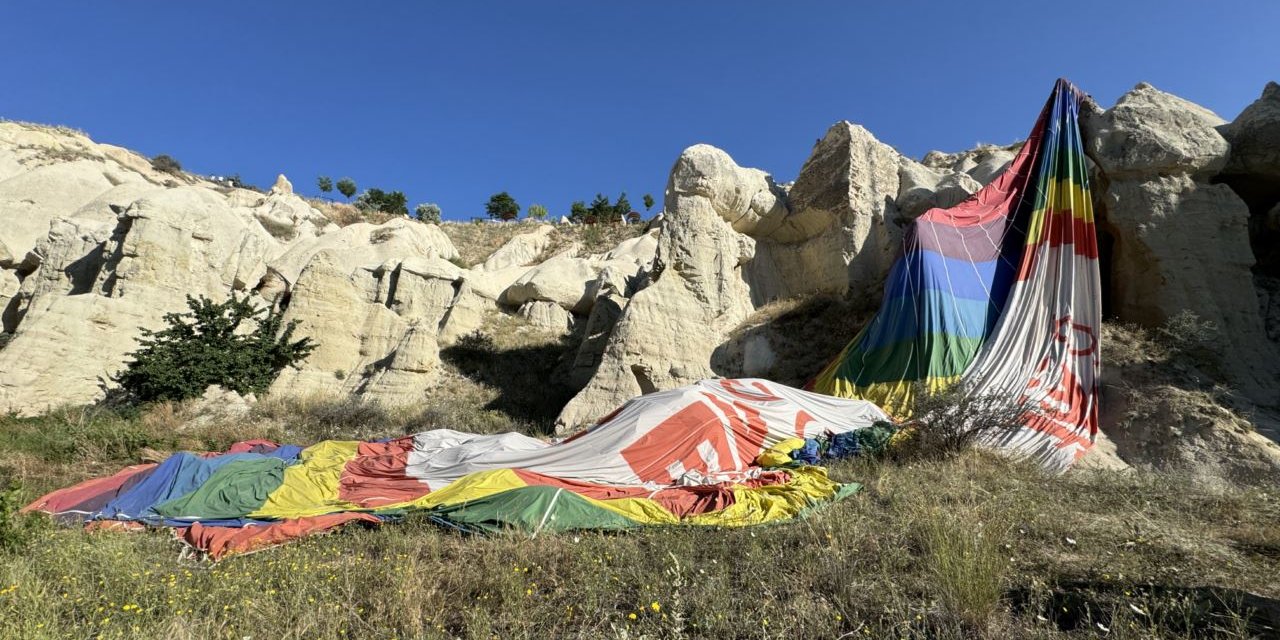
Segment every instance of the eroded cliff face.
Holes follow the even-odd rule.
[[[899,243],[903,224],[933,206],[950,207],[971,195],[1006,168],[1017,147],[985,147],[957,154],[930,153],[922,164],[906,158],[855,125],[839,122],[818,142],[795,183],[781,190],[762,171],[740,168],[725,153],[700,145],[686,149],[671,172],[660,262],[665,268],[652,287],[638,292],[623,309],[596,374],[559,417],[562,431],[586,424],[634,394],[686,383],[706,375],[776,375],[795,385],[805,375],[778,363],[824,339],[813,335],[801,346],[789,335],[801,330],[793,318],[819,319],[832,307],[851,315],[868,314],[868,306],[849,303],[875,299]],[[1234,389],[1227,411],[1265,436],[1276,437],[1274,411],[1280,403],[1280,330],[1280,281],[1269,248],[1280,199],[1280,175],[1266,145],[1252,142],[1276,136],[1276,84],[1232,125],[1205,109],[1141,83],[1106,111],[1095,106],[1082,117],[1106,251],[1107,306],[1112,320],[1154,328],[1188,316],[1209,329],[1203,366]],[[1266,438],[1234,435],[1233,421],[1196,421],[1197,437],[1186,441],[1213,442],[1179,459],[1211,458],[1214,475],[1232,447],[1267,450],[1248,458],[1269,469],[1279,458]],[[1135,434],[1119,416],[1103,425],[1119,431],[1120,448],[1111,462],[1138,461],[1154,436]],[[1166,397],[1170,407],[1201,391],[1165,383],[1151,398]],[[1233,145],[1241,145],[1243,157],[1232,159]],[[682,256],[668,265],[663,255]]]
[[[254,292],[267,304],[277,304],[321,345],[303,364],[280,375],[273,394],[351,393],[393,404],[414,404],[445,374],[439,352],[502,316],[556,336],[568,349],[561,382],[575,394],[556,420],[562,433],[590,423],[633,396],[718,375],[765,375],[800,384],[838,350],[874,308],[906,223],[931,207],[952,207],[1005,169],[1018,145],[927,155],[922,163],[903,156],[860,126],[840,121],[817,142],[794,183],[778,186],[766,172],[738,166],[726,152],[703,144],[685,149],[672,168],[659,221],[610,249],[588,254],[555,226],[528,224],[470,266],[462,264],[450,234],[461,228],[402,219],[337,227],[316,205],[295,195],[284,177],[269,193],[229,188],[196,177],[155,172],[144,158],[69,131],[12,123],[0,124],[0,209],[22,223],[0,226],[0,319],[9,341],[0,353],[0,409],[34,414],[57,404],[94,402],[126,360],[142,327],[155,327],[164,312],[180,310],[186,294],[222,298],[232,291]],[[1081,116],[1102,230],[1106,308],[1114,320],[1155,328],[1189,312],[1214,328],[1203,367],[1235,390],[1224,401],[1261,435],[1272,435],[1280,391],[1280,253],[1280,163],[1274,154],[1280,134],[1280,86],[1273,84],[1233,122],[1143,83],[1108,109],[1090,108]],[[1149,438],[1106,416],[1117,459],[1138,460]],[[1234,440],[1215,440],[1219,459]],[[1271,454],[1250,457],[1265,467]]]

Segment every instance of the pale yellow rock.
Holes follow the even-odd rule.
[[[415,324],[410,326],[401,341],[395,348],[389,364],[382,368],[378,368],[361,391],[361,395],[367,399],[391,406],[412,404],[421,401],[426,392],[439,376],[439,347],[435,338],[435,327]]]
[[[460,287],[457,295],[444,316],[437,341],[443,348],[456,343],[458,339],[483,327],[487,315],[498,312],[498,305],[493,299],[476,294],[465,280]]]
[[[373,272],[381,265],[368,269],[353,265],[341,251],[326,250],[314,255],[299,277],[291,293],[291,302],[283,317],[286,322],[298,321],[297,335],[314,337],[318,346],[301,364],[284,370],[271,387],[272,393],[303,395],[338,391],[351,392],[359,388],[374,371],[375,364],[390,356],[403,338],[410,324],[385,306],[375,301],[379,283]]]
[[[270,193],[274,195],[282,195],[286,194],[291,195],[294,193],[292,184],[284,174],[278,174],[277,178],[270,190]]]
[[[49,232],[49,226],[54,218],[69,214],[87,204],[114,186],[103,173],[101,163],[87,160],[44,166],[18,174],[0,182],[0,210],[3,214],[4,224],[0,225],[0,239],[14,255],[23,255]]]
[[[477,269],[491,272],[516,267],[531,265],[551,244],[554,227],[550,225],[540,225],[532,231],[514,236],[501,247],[488,256],[482,265]]]
[[[562,333],[569,331],[573,324],[573,316],[555,302],[539,300],[529,300],[519,307],[517,314],[533,325]]]
[[[1280,375],[1280,353],[1266,338],[1251,269],[1255,261],[1249,242],[1249,212],[1244,202],[1225,184],[1209,184],[1209,179],[1225,165],[1230,146],[1218,131],[1224,122],[1210,111],[1142,83],[1105,112],[1085,110],[1081,120],[1088,151],[1108,178],[1098,211],[1114,238],[1111,281],[1112,313],[1125,320],[1153,327],[1186,310],[1218,327],[1216,345],[1223,368],[1247,395],[1266,405],[1280,401],[1280,392],[1273,383]]]
[[[738,170],[723,152],[701,144],[687,150],[677,162],[668,181],[665,226],[658,240],[658,263],[663,266],[654,283],[640,291],[627,303],[615,325],[593,376],[582,391],[575,396],[557,418],[557,430],[563,432],[592,422],[635,395],[680,386],[715,374],[709,365],[712,352],[730,329],[752,312],[751,293],[740,268],[753,257],[754,242],[734,228],[753,229],[770,215],[785,215],[785,207],[762,196],[759,189],[769,189],[769,183],[761,174]],[[741,178],[752,183],[746,186],[717,184],[719,180],[733,181]]]
[[[157,328],[164,312],[185,310],[185,295],[204,295],[215,300],[223,300],[236,285],[257,281],[265,272],[265,260],[275,242],[263,229],[238,217],[217,193],[204,187],[190,186],[156,191],[134,202],[121,213],[110,234],[90,218],[58,219],[40,247],[41,265],[23,284],[22,295],[30,294],[11,342],[0,355],[0,406],[28,414],[63,404],[84,404],[98,399],[135,347],[140,328]]]
[[[271,262],[270,268],[287,282],[295,282],[314,255],[322,251],[333,251],[341,254],[347,263],[358,265],[371,270],[391,259],[410,256],[437,257],[447,260],[457,258],[457,251],[447,236],[435,225],[402,218],[395,218],[380,225],[358,223],[315,237],[301,239],[290,246],[289,250]]]

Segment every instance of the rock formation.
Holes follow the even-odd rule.
[[[529,225],[472,268],[461,268],[459,254],[443,228],[398,217],[382,224],[334,225],[323,208],[298,196],[282,174],[268,193],[224,186],[192,175],[155,172],[146,158],[63,129],[0,122],[0,272],[0,404],[0,409],[35,414],[57,404],[94,402],[126,360],[142,327],[155,327],[166,311],[181,311],[186,294],[222,298],[232,291],[254,292],[320,344],[307,360],[277,378],[272,394],[350,393],[392,404],[415,403],[443,376],[440,351],[507,313],[569,345],[562,371],[576,393],[556,422],[565,431],[590,423],[636,395],[712,376],[775,373],[805,341],[770,330],[774,310],[816,303],[814,314],[853,316],[877,297],[906,223],[932,207],[953,207],[1007,168],[1018,144],[907,158],[857,125],[839,121],[816,143],[793,184],[781,186],[762,170],[739,167],[727,153],[703,144],[687,148],[671,168],[662,211],[641,234],[593,256],[550,225]],[[1216,327],[1214,368],[1237,390],[1228,409],[1193,384],[1153,377],[1144,415],[1165,425],[1142,431],[1123,419],[1103,419],[1110,434],[1098,463],[1118,466],[1150,456],[1180,464],[1201,463],[1221,473],[1275,469],[1280,456],[1264,438],[1280,428],[1280,167],[1280,87],[1274,83],[1232,122],[1143,83],[1109,109],[1087,108],[1081,120],[1093,172],[1109,316],[1150,328],[1188,311]],[[1108,377],[1111,417],[1136,415],[1135,396]],[[1142,359],[1125,356],[1122,375],[1144,379]],[[1229,462],[1233,446],[1257,449],[1236,466]]]
[[[1218,130],[1225,122],[1210,111],[1142,83],[1104,112],[1086,113],[1082,120],[1089,153],[1100,169],[1099,213],[1114,241],[1110,282],[1113,315],[1153,327],[1186,310],[1217,326],[1222,365],[1249,395],[1269,404],[1279,401],[1277,356],[1266,339],[1251,270],[1255,262],[1249,241],[1249,211],[1243,200],[1226,184],[1210,184],[1227,163],[1231,147]]]

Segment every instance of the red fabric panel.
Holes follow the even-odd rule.
[[[545,475],[537,472],[521,469],[513,469],[514,473],[523,481],[532,486],[551,486],[565,489],[586,497],[599,500],[605,500],[622,498],[647,497],[652,491],[643,487],[606,485]]]
[[[732,469],[733,460],[722,421],[719,415],[703,402],[693,402],[678,411],[650,430],[620,452],[623,457],[642,482],[656,482],[660,484],[669,484],[676,480],[667,469],[675,462],[681,462],[685,471],[695,470],[704,473],[709,470],[697,447],[706,442],[715,452],[722,470]]]
[[[109,477],[90,479],[70,487],[60,489],[45,495],[21,509],[22,513],[37,511],[53,514],[61,512],[109,493],[116,493],[132,476],[154,469],[158,464],[148,463],[128,467]]]
[[[333,529],[351,522],[360,521],[377,524],[381,522],[375,515],[359,512],[345,512],[304,518],[284,520],[270,524],[239,527],[205,526],[197,522],[184,529],[176,529],[176,535],[186,543],[207,553],[212,559],[219,559],[229,554],[243,553],[286,542]]]
[[[359,444],[355,457],[346,464],[339,482],[339,498],[366,508],[374,508],[389,504],[414,500],[430,492],[427,484],[418,479],[406,476],[405,471],[409,456],[414,447],[414,440],[411,436],[385,442],[364,442]]]
[[[279,444],[270,440],[260,439],[250,439],[252,440],[241,441],[232,445],[225,453],[229,454],[240,453],[252,453],[256,452],[260,453],[273,451],[279,448]],[[255,452],[256,447],[262,448]]]

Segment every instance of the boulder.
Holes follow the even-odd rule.
[[[1173,95],[1161,91],[1146,83],[1141,83],[1120,98],[1114,107],[1100,114],[1096,111],[1082,110],[1082,124],[1089,133],[1086,137],[1090,154],[1110,180],[1130,178],[1141,179],[1158,174],[1184,174],[1206,179],[1219,171],[1225,165],[1230,146],[1216,128],[1226,122],[1209,110]]]
[[[559,305],[554,302],[539,300],[529,300],[521,305],[517,311],[518,315],[533,325],[551,330],[560,333],[567,333],[573,327],[573,316]]]
[[[588,312],[594,300],[590,290],[592,284],[599,277],[602,265],[595,261],[570,257],[557,257],[549,260],[529,270],[509,286],[502,294],[499,302],[517,307],[531,301],[547,301],[560,305],[564,310],[579,313]]]
[[[520,267],[532,264],[551,244],[555,228],[550,225],[539,225],[535,230],[514,236],[501,247],[492,253],[478,269],[491,272],[516,267]]]
[[[938,151],[930,151],[920,163],[929,168],[947,173],[962,173],[974,179],[978,184],[985,186],[1006,169],[1016,155],[1021,146],[1020,142],[1004,146],[985,144],[970,150],[949,154]]]
[[[591,379],[600,364],[610,336],[628,301],[616,289],[608,288],[598,296],[582,331],[582,340],[578,347],[570,373],[570,384],[576,388],[584,387]]]
[[[1264,89],[1261,97],[1239,114],[1235,120],[1219,129],[1231,148],[1230,158],[1222,172],[1227,175],[1244,175],[1270,179],[1274,183],[1276,189],[1280,190],[1280,84],[1269,82]]]
[[[966,172],[946,172],[933,169],[903,157],[899,171],[899,190],[895,201],[900,215],[905,219],[912,220],[931,208],[948,208],[963,202],[983,186]]]
[[[315,255],[323,251],[337,252],[343,255],[346,262],[373,269],[390,259],[413,255],[451,260],[459,257],[456,249],[448,237],[437,226],[403,218],[394,218],[382,224],[356,223],[317,237],[302,239],[291,245],[288,251],[271,261],[270,268],[288,283],[296,282],[302,271]]]
[[[620,293],[628,291],[633,280],[651,268],[656,257],[658,241],[656,232],[624,240],[608,252],[585,258],[575,257],[582,247],[574,243],[548,260],[525,271],[502,292],[499,301],[507,305],[518,307],[532,301],[544,301],[556,303],[569,312],[581,315],[589,314],[597,296],[607,285]]]
[[[498,306],[493,299],[478,295],[471,288],[468,282],[464,280],[459,289],[457,295],[444,316],[437,341],[443,348],[456,343],[458,339],[479,329],[484,325],[486,315],[498,312]]]
[[[58,218],[52,221],[47,236],[36,244],[29,254],[27,263],[36,265],[35,270],[25,277],[14,304],[11,332],[30,307],[39,305],[47,297],[79,294],[91,291],[106,260],[105,246],[117,225],[98,221],[72,218]]]
[[[410,256],[398,262],[385,263],[374,275],[379,279],[380,289],[376,301],[382,303],[402,317],[425,327],[432,327],[438,330],[455,298],[462,279],[462,270],[451,263],[437,257]]]
[[[1125,95],[1108,111],[1086,110],[1081,116],[1087,150],[1105,176],[1106,190],[1097,197],[1098,213],[1113,239],[1110,280],[1112,311],[1119,318],[1153,327],[1186,310],[1216,326],[1222,366],[1234,383],[1257,401],[1269,403],[1279,400],[1275,387],[1277,356],[1266,341],[1250,269],[1255,261],[1249,245],[1249,211],[1244,202],[1226,185],[1207,182],[1225,164],[1229,146],[1218,132],[1222,120],[1209,111],[1143,83]]]
[[[187,429],[234,420],[241,420],[249,414],[257,400],[255,395],[251,393],[242,396],[235,391],[226,389],[217,385],[209,385],[201,396],[188,402],[183,408],[185,414],[193,416],[191,420],[185,422],[182,427]]]
[[[339,229],[328,218],[300,197],[290,192],[277,192],[274,188],[268,196],[263,197],[254,192],[243,190],[235,190],[233,194],[246,193],[257,197],[250,201],[229,195],[228,201],[237,203],[237,211],[255,220],[275,238],[287,242],[300,237],[312,237]]]
[[[384,286],[380,281],[392,274],[380,265],[370,268],[361,264],[360,255],[354,256],[342,251],[324,250],[314,255],[293,286],[288,307],[283,318],[285,322],[298,321],[297,335],[315,337],[318,346],[306,359],[295,367],[285,369],[271,386],[272,392],[303,395],[333,392],[355,392],[379,371],[379,363],[387,363],[398,345],[402,342],[410,325],[385,304],[375,301]]]
[[[533,269],[533,267],[516,266],[492,271],[476,268],[468,269],[464,276],[464,280],[469,286],[474,294],[492,301],[497,301],[502,298],[505,291]]]
[[[386,405],[405,405],[420,402],[426,392],[439,376],[439,348],[435,336],[435,326],[414,323],[409,327],[401,341],[395,348],[388,364],[377,369],[359,391],[364,398]]]
[[[292,184],[284,174],[278,174],[277,178],[270,190],[271,195],[291,195],[294,193]]]
[[[738,231],[756,230],[760,224],[777,224],[772,218],[786,215],[785,205],[762,172],[738,168],[723,151],[699,144],[684,151],[672,170],[665,195],[666,226],[658,238],[657,261],[661,266],[650,285],[637,293],[625,306],[606,344],[599,365],[587,385],[569,402],[556,421],[560,433],[594,421],[633,396],[687,384],[713,375],[709,358],[727,331],[752,312],[751,295],[741,269],[753,256],[754,241]]]
[[[756,305],[775,299],[813,293],[868,295],[879,289],[902,239],[896,199],[899,195],[901,154],[877,140],[865,128],[844,121],[832,126],[815,147],[787,195],[791,212],[777,229],[763,228],[752,234],[758,240],[756,265],[751,270]]]

